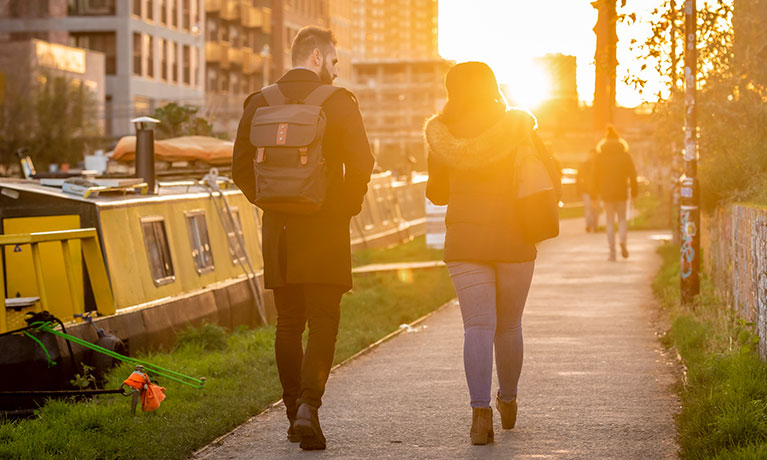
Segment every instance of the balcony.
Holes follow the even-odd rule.
[[[257,7],[243,5],[242,10],[242,24],[244,27],[253,28],[262,27],[264,18],[262,9]]]
[[[220,15],[221,19],[228,20],[235,20],[240,18],[241,12],[241,4],[240,0],[221,0],[222,2],[220,11]]]
[[[219,43],[213,42],[205,42],[205,50],[206,62],[215,63],[219,64],[220,68],[229,68],[229,58],[228,47]]]
[[[260,54],[255,52],[248,48],[244,48],[243,51],[243,60],[242,65],[243,73],[246,74],[260,73],[263,71],[264,59]]]
[[[242,68],[243,62],[243,53],[242,48],[228,48],[227,52],[228,56],[227,61],[228,59],[228,64],[237,66]]]
[[[272,12],[271,8],[264,7],[262,8],[263,16],[263,22],[262,29],[265,34],[271,34],[272,30],[271,25],[271,18]]]
[[[226,0],[205,0],[205,9],[206,13],[219,13],[222,7],[222,4],[226,2]]]

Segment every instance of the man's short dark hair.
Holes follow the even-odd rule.
[[[315,26],[306,26],[299,30],[292,43],[291,50],[291,57],[292,65],[297,65],[303,62],[310,56],[314,49],[318,49],[325,54],[331,45],[335,46],[337,42],[333,33],[330,29],[326,29]]]

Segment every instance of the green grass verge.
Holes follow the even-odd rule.
[[[670,228],[671,203],[668,197],[660,197],[656,194],[648,192],[643,192],[637,198],[635,204],[635,217],[629,223],[629,230],[651,230],[666,229]]]
[[[167,389],[167,398],[157,412],[130,414],[130,399],[111,395],[84,402],[52,401],[37,411],[36,418],[18,421],[0,421],[0,458],[28,460],[61,459],[94,460],[99,459],[185,459],[194,451],[232,429],[280,398],[281,392],[274,359],[274,326],[251,330],[242,328],[230,334],[218,326],[205,325],[200,330],[187,330],[174,352],[143,355],[144,360],[194,376],[205,376],[208,382],[202,391],[168,381],[161,382]],[[402,273],[385,273],[356,277],[354,290],[342,299],[342,315],[335,355],[335,364],[342,361],[383,336],[437,308],[455,295],[446,268]],[[107,388],[115,388],[132,372],[130,367],[122,366],[111,373]]]
[[[672,325],[662,340],[665,346],[676,348],[687,367],[687,377],[679,392],[682,402],[682,409],[678,417],[679,440],[682,457],[686,459],[767,459],[767,365],[760,360],[756,352],[758,341],[752,324],[739,319],[725,303],[715,295],[712,285],[704,278],[701,284],[701,293],[692,307],[680,306],[679,246],[665,245],[658,250],[663,258],[663,265],[656,277],[653,287]]]
[[[437,260],[442,260],[444,252],[440,249],[431,249],[426,247],[426,241],[425,236],[421,235],[406,243],[389,248],[367,249],[355,251],[352,255],[352,265],[356,267],[371,264],[378,264],[400,262],[415,262]]]
[[[666,230],[670,228],[670,219],[671,205],[670,200],[649,192],[644,192],[637,197],[633,210],[633,218],[628,221],[628,231],[654,230]],[[606,232],[604,209],[600,215],[600,222],[603,224],[598,227],[597,232]]]

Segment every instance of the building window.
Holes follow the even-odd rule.
[[[229,75],[227,71],[222,71],[221,73],[220,80],[220,84],[219,88],[221,91],[228,92],[229,90]]]
[[[163,81],[167,81],[168,77],[168,51],[167,49],[169,42],[166,40],[159,39],[160,51],[160,77]]]
[[[239,75],[236,71],[232,71],[230,75],[230,79],[229,83],[231,90],[232,93],[237,93],[239,89],[240,81]]]
[[[177,57],[178,53],[177,48],[177,44],[173,41],[168,42],[169,50],[169,55],[171,74],[171,79],[173,83],[178,83],[178,62]]]
[[[230,40],[232,47],[239,47],[241,46],[240,39],[239,27],[235,24],[230,24]]]
[[[182,56],[183,62],[182,61],[183,71],[183,83],[187,85],[191,85],[191,48],[187,45],[183,45],[183,52]]]
[[[113,100],[112,95],[105,95],[104,106],[105,133],[105,137],[111,137],[113,134],[113,129],[112,125],[113,119]]]
[[[190,30],[191,11],[190,4],[190,0],[182,0],[183,4],[182,9],[182,28],[185,30]]]
[[[68,16],[85,16],[96,15],[113,16],[116,12],[116,0],[68,0]]]
[[[72,46],[101,52],[105,54],[105,73],[108,75],[116,75],[116,36],[115,32],[70,32],[70,45]]]
[[[204,7],[204,0],[199,0],[195,2],[194,9],[194,15],[192,24],[194,33],[199,33],[199,28],[202,26],[201,21],[201,12]]]
[[[141,225],[149,263],[153,280],[156,286],[167,284],[175,280],[174,271],[166,231],[164,217],[146,217],[141,219]]]
[[[142,52],[141,54],[142,43],[141,34],[134,32],[133,35],[133,74],[140,76],[142,75]]]
[[[132,0],[132,4],[133,8],[132,7],[132,12],[134,16],[141,17],[141,9],[143,0]]]
[[[207,29],[206,33],[208,41],[218,41],[218,29],[217,25],[218,21],[213,17],[207,17]]]
[[[207,67],[207,86],[206,91],[214,92],[218,90],[218,72],[215,68]]]
[[[164,25],[167,25],[168,20],[168,16],[167,11],[168,13],[167,4],[167,0],[159,0],[160,16],[160,23]]]
[[[225,42],[229,42],[230,38],[229,29],[228,25],[225,24],[227,23],[223,23],[222,25],[221,23],[221,41]]]
[[[191,252],[198,274],[202,274],[214,270],[214,263],[207,228],[204,211],[193,211],[185,213],[191,248]]]
[[[147,43],[147,77],[154,78],[154,40],[152,36],[146,35]]]
[[[146,19],[152,21],[154,18],[154,4],[153,0],[146,0],[146,6],[147,10]]]
[[[179,0],[170,0],[171,4],[171,24],[174,28],[178,26],[178,7],[177,5]]]

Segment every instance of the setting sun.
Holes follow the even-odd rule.
[[[521,1],[475,0],[470,8],[461,0],[441,0],[439,4],[439,51],[444,58],[458,61],[479,60],[488,63],[496,74],[500,84],[505,87],[512,104],[533,108],[548,97],[551,89],[550,76],[534,65],[536,58],[553,53],[575,56],[577,60],[577,91],[579,101],[592,104],[594,89],[594,56],[596,40],[593,28],[597,19],[597,12],[588,1],[559,0]],[[642,41],[650,29],[644,24],[619,24],[617,84],[617,101],[619,105],[631,107],[638,105],[659,91],[654,87],[647,87],[644,98],[636,90],[623,83],[623,78],[628,72],[639,73],[643,63],[630,55],[629,45],[631,40]],[[630,1],[630,9],[640,18],[646,17],[661,0]]]
[[[550,75],[544,70],[540,64],[531,60],[518,66],[529,70],[522,72],[514,72],[512,68],[505,72],[503,68],[498,69],[499,78],[503,90],[509,104],[513,106],[518,106],[533,109],[538,107],[552,96],[552,84]],[[499,75],[504,75],[503,80]]]

